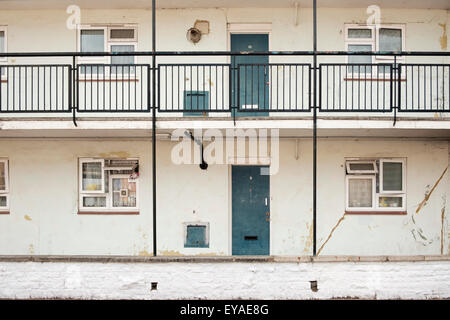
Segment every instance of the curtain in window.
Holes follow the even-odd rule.
[[[102,190],[102,164],[99,162],[93,162],[91,163],[83,163],[82,168],[82,190],[89,191],[97,191]]]
[[[130,65],[134,64],[134,57],[132,56],[112,56],[111,59],[111,64],[121,64]],[[132,45],[111,45],[111,52],[134,52],[134,46]],[[116,67],[112,67],[111,70],[112,73],[119,73],[119,74],[123,73],[127,74],[130,73],[134,73],[134,67],[126,66],[122,67],[118,66]]]
[[[372,62],[372,57],[370,56],[365,56],[351,55],[353,56],[348,56],[348,63],[353,64],[371,64]],[[372,51],[372,45],[360,44],[350,44],[352,45],[348,45],[348,51],[353,52],[368,52]],[[363,74],[367,73],[371,73],[371,67],[369,66],[349,66],[349,72],[358,74],[359,73]]]
[[[362,208],[368,207],[368,208],[372,207],[372,179],[349,179],[349,207]]]
[[[136,207],[136,182],[130,182],[128,178],[112,178],[113,196],[113,207]]]

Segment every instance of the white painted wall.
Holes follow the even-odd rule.
[[[0,215],[0,255],[150,255],[152,251],[151,144],[148,140],[99,139],[95,140],[51,139],[50,140],[0,140],[1,156],[10,158],[10,215]],[[364,139],[347,140],[339,139],[318,139],[318,186],[317,239],[319,248],[344,213],[345,187],[344,157],[407,157],[407,216],[346,216],[323,249],[320,255],[429,255],[448,254],[448,240],[444,238],[441,252],[441,231],[448,227],[442,223],[442,213],[450,188],[448,173],[432,193],[425,207],[416,215],[416,209],[449,164],[449,146],[447,141],[427,141]],[[210,165],[207,171],[201,171],[197,165],[173,165],[169,159],[173,142],[158,141],[157,178],[158,247],[160,255],[231,255],[230,231],[230,167],[226,165]],[[283,139],[280,143],[280,170],[271,180],[271,255],[312,255],[312,146],[310,140],[299,139],[299,159],[295,154],[295,140]],[[140,158],[140,216],[77,215],[78,202],[77,158],[128,156]],[[183,222],[210,222],[210,249],[184,249]],[[426,239],[417,236],[419,231]]]
[[[127,299],[325,299],[342,298],[381,299],[417,299],[450,298],[450,288],[449,261],[430,261],[426,262],[346,262],[320,263],[138,263],[68,263],[0,262],[0,298],[24,299],[31,298]],[[311,290],[309,281],[317,281],[318,287],[317,293]],[[151,282],[158,282],[158,289],[151,291]]]
[[[210,8],[208,9],[162,9],[157,11],[157,49],[163,51],[189,51],[230,50],[227,23],[271,23],[270,42],[270,50],[276,51],[285,50],[312,50],[312,12],[310,8],[300,8],[298,26],[294,22],[294,8]],[[77,31],[66,29],[67,13],[63,10],[27,10],[23,11],[5,10],[0,13],[0,25],[8,25],[8,51],[13,52],[42,51],[77,51]],[[445,32],[450,17],[446,10],[395,9],[382,9],[381,22],[389,24],[406,24],[406,51],[448,51],[448,36]],[[366,8],[320,8],[318,15],[318,50],[345,50],[344,35],[344,23],[366,23],[367,17]],[[92,24],[133,23],[138,24],[138,41],[137,50],[151,50],[151,10],[111,10],[89,9],[81,11],[81,24]],[[210,21],[210,33],[204,36],[198,44],[194,45],[186,39],[186,32],[197,19]],[[157,63],[200,63],[211,62],[221,63],[230,62],[228,57],[179,57],[175,58],[160,57]],[[8,62],[12,64],[31,63],[71,63],[71,58],[10,58]],[[407,57],[406,62],[438,63],[449,62],[448,57],[435,57],[431,60],[427,57]],[[312,62],[311,57],[271,57],[270,62]],[[345,62],[345,57],[320,57],[318,62]],[[137,63],[151,63],[150,57],[138,57]]]

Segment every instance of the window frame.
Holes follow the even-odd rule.
[[[137,43],[138,41],[137,26],[135,25],[124,25],[118,26],[110,25],[108,26],[107,27],[108,31],[107,40],[108,43],[113,43],[128,42]],[[116,39],[112,39],[111,36],[111,31],[114,30],[126,30],[129,29],[133,29],[134,31],[134,37],[132,38]]]
[[[388,212],[391,214],[406,214],[407,189],[406,182],[406,170],[407,158],[390,158],[386,157],[384,158],[378,157],[380,158],[372,158],[368,159],[360,158],[345,158],[346,165],[345,196],[345,209],[346,213],[351,214],[353,213],[380,214]],[[373,199],[372,208],[358,208],[349,206],[349,200],[350,196],[348,179],[355,178],[369,178],[374,179],[375,182]],[[385,191],[382,189],[383,163],[385,162],[395,162],[402,163],[402,191]],[[356,173],[348,172],[347,169],[348,163],[361,162],[365,163],[370,161],[379,162],[379,168],[377,169],[378,173]],[[379,206],[379,200],[383,197],[389,197],[402,198],[402,207],[383,207]],[[378,193],[377,190],[377,174],[378,176]]]
[[[406,28],[405,24],[385,24],[375,25],[353,24],[345,24],[344,27],[345,51],[349,52],[349,45],[372,45],[372,51],[379,51],[380,41],[380,37],[379,35],[380,29],[400,29],[402,37],[402,46],[401,51],[405,51],[406,41]],[[372,38],[349,38],[348,33],[348,29],[370,29],[372,33]],[[371,58],[371,64],[379,64],[381,65],[394,63],[394,56],[380,56],[372,55]],[[371,72],[361,73],[358,75],[369,75],[374,78],[379,78],[379,71],[377,67],[374,68],[372,68]],[[404,63],[405,59],[405,56],[398,56],[396,60],[397,63]],[[349,57],[347,54],[345,63],[351,65],[349,62]],[[359,74],[357,73],[347,71],[347,74],[352,75]]]
[[[378,170],[376,164],[376,160],[347,160],[346,163],[346,170],[347,174],[377,174],[378,172]],[[370,171],[371,170],[354,170],[350,169],[350,165],[353,164],[361,164],[364,163],[370,163],[372,164],[374,169]]]
[[[374,174],[366,175],[348,175],[347,173],[345,182],[346,184],[346,211],[366,211],[368,212],[376,210],[375,202],[377,198],[376,197],[376,177]],[[349,200],[350,202],[349,181],[351,179],[360,179],[360,180],[364,179],[368,179],[372,180],[372,206],[370,207],[350,207],[350,205]]]
[[[80,158],[79,161],[79,193],[82,194],[90,195],[105,194],[105,180],[104,159],[86,158]],[[99,163],[97,162],[101,162],[101,163],[102,185],[101,190],[83,190],[83,164],[86,163]]]
[[[121,211],[138,210],[139,208],[139,192],[138,194],[139,186],[139,179],[135,179],[136,187],[136,206],[134,207],[114,207],[113,202],[113,188],[112,179],[115,178],[126,178],[130,179],[130,176],[126,174],[110,174],[109,178],[109,207],[107,202],[107,208],[108,206],[110,210],[117,211]]]
[[[406,176],[405,165],[406,163],[404,159],[398,159],[380,158],[379,161],[380,166],[379,181],[379,194],[382,195],[394,195],[405,194],[406,192]],[[398,191],[384,190],[383,187],[383,166],[385,162],[401,163],[402,165],[402,190]]]
[[[81,32],[84,30],[103,30],[104,34],[104,50],[106,53],[107,43],[107,31],[108,27],[104,25],[78,25],[77,32],[77,51],[81,53]],[[80,63],[84,63],[89,62],[93,64],[103,64],[107,62],[107,57],[92,57],[86,56],[84,57],[77,57],[79,62]]]
[[[112,168],[105,167],[105,158],[79,157],[79,167],[78,174],[79,178],[78,199],[79,202],[78,207],[78,214],[83,214],[139,214],[139,178],[135,179],[136,185],[136,207],[113,207],[112,196],[113,195],[112,188],[112,177],[116,177],[120,176],[129,178],[129,175],[125,174],[115,174],[109,173],[108,178],[109,185],[107,194],[105,191],[106,182],[105,171],[111,171]],[[98,191],[82,191],[82,164],[88,162],[90,163],[102,161],[102,192]],[[104,197],[106,205],[105,207],[83,207],[83,199],[87,197]],[[126,160],[140,160],[137,158],[126,158]]]
[[[8,51],[8,35],[7,26],[0,26],[0,31],[3,32],[4,32],[4,53],[7,53]],[[6,62],[8,61],[8,57],[0,57],[0,62]]]
[[[5,178],[5,190],[0,190],[0,196],[2,197],[6,197],[6,206],[0,206],[0,210],[9,210],[9,195],[10,191],[9,178],[9,160],[6,158],[0,158],[0,162],[3,163],[4,163],[5,173],[4,172]]]

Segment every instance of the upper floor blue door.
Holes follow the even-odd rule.
[[[261,166],[232,166],[232,255],[270,255],[270,175],[261,175]]]
[[[233,56],[231,61],[232,67],[232,102],[233,106],[239,105],[239,110],[260,110],[258,111],[247,111],[243,112],[237,111],[235,116],[266,116],[269,104],[269,71],[268,64],[269,60],[268,56],[256,56],[244,55],[242,56]],[[268,34],[231,34],[231,51],[238,52],[263,52],[268,51],[269,47],[268,40]]]

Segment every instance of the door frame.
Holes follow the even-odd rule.
[[[267,34],[268,38],[268,50],[271,51],[271,43],[272,23],[227,23],[227,47],[228,51],[231,51],[231,34]],[[232,61],[232,57],[228,55],[227,59],[227,63],[231,65]],[[268,63],[271,64],[271,57],[269,54],[268,59]],[[267,111],[267,116],[270,117],[270,105],[268,113]],[[231,87],[230,89],[230,98],[231,96]],[[231,101],[228,102],[231,104]],[[271,94],[269,91],[269,95]]]
[[[228,200],[228,255],[232,257],[232,213],[233,215],[232,208],[232,166],[266,166],[270,168],[272,162],[271,157],[267,157],[269,163],[265,164],[239,163],[231,163],[227,165],[228,169],[228,195],[229,193]],[[272,192],[272,180],[273,179],[269,178],[269,210],[270,214],[269,231],[269,256],[273,255],[272,254],[273,240],[272,233],[272,219],[271,221],[272,213],[272,199],[273,201]],[[245,159],[250,161],[248,157]]]

